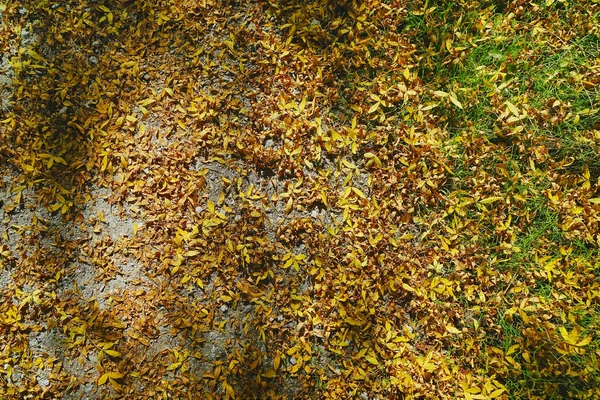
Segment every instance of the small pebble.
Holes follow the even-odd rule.
[[[290,361],[291,364],[294,365],[298,362],[296,361],[295,357],[292,356],[289,361]]]
[[[41,387],[45,387],[49,386],[50,383],[48,379],[44,377],[37,377],[37,381],[38,383]]]
[[[97,64],[98,62],[98,58],[94,56],[90,56],[89,58],[89,62],[93,64]]]
[[[224,313],[228,312],[229,308],[227,305],[222,305],[220,308],[221,312]]]

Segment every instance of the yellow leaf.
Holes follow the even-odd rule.
[[[376,103],[370,107],[367,113],[368,114],[374,113],[379,107],[381,103],[379,102]]]
[[[304,109],[306,105],[306,97],[305,95],[302,99],[298,108],[298,109],[301,113]]]
[[[568,331],[563,327],[559,327],[559,331],[563,339],[569,344],[575,345],[577,342],[577,335],[575,332],[571,332],[569,335]]]
[[[378,365],[379,364],[378,360],[374,357],[370,356],[365,356],[364,358],[369,362],[374,365]]]
[[[416,291],[415,290],[415,289],[405,283],[402,283],[402,287],[406,290],[412,292]]]
[[[173,363],[167,367],[167,371],[173,370],[178,368],[180,367],[182,363],[180,362],[176,362],[174,363]]]
[[[225,43],[231,52],[235,52],[234,46],[234,42],[230,40],[224,40],[223,43]]]
[[[501,200],[503,200],[503,197],[497,196],[493,196],[483,199],[482,198],[479,202],[483,204],[488,204]]]
[[[156,100],[152,98],[148,98],[143,100],[137,103],[142,106],[147,106],[155,102],[156,102]],[[142,131],[141,133],[143,133]]]
[[[281,357],[279,353],[277,353],[274,359],[274,362],[273,367],[275,371],[278,370],[278,369],[280,365]]]
[[[100,386],[104,384],[108,380],[109,376],[109,374],[103,374],[98,380],[97,384]]]
[[[359,321],[353,318],[346,318],[345,321],[346,322],[351,325],[358,326],[362,326],[362,323]]]
[[[264,377],[269,378],[275,378],[276,376],[276,372],[273,370],[269,370],[262,374],[260,374]]]
[[[509,101],[506,101],[505,104],[511,112],[514,115],[518,117],[519,115],[519,111],[516,106]]]
[[[587,345],[591,342],[592,338],[591,336],[584,337],[581,341],[576,344],[574,345],[578,347],[583,347]]]
[[[290,257],[282,267],[283,269],[288,268],[294,263],[295,259],[296,258],[292,257],[291,258]]]
[[[381,241],[383,239],[383,235],[380,233],[375,237],[369,236],[369,242],[372,246],[376,246],[379,241]]]
[[[352,187],[352,191],[355,193],[360,197],[364,199],[366,199],[366,197],[364,193],[359,189],[354,187]]]
[[[293,150],[290,154],[290,156],[294,156],[299,155],[302,151],[302,146],[299,147]]]
[[[450,324],[449,324],[445,326],[447,331],[453,334],[460,334],[461,332],[461,331],[457,329],[457,328]]]
[[[382,167],[382,163],[378,156],[372,153],[368,152],[364,154],[364,157],[368,159],[367,163],[364,165],[367,167],[369,167],[374,164],[378,166],[378,167]]]
[[[285,208],[285,214],[289,214],[292,210],[293,205],[293,201],[291,197],[290,197],[286,203]]]
[[[369,97],[373,100],[377,102],[382,102],[382,99],[376,94],[373,93],[369,94]]]
[[[493,399],[499,397],[504,391],[503,387],[494,391],[487,396],[491,399]]]
[[[426,362],[421,366],[424,368],[424,369],[430,372],[433,372],[437,370],[438,369],[436,365],[432,363]]]
[[[58,204],[55,204],[49,207],[52,212],[54,212],[60,209],[61,207],[62,209],[62,204],[60,203],[56,203]]]
[[[454,94],[451,94],[449,97],[452,103],[461,109],[463,109],[463,107],[460,101],[456,98]]]
[[[515,344],[511,346],[510,347],[506,353],[506,355],[510,355],[514,353],[520,346],[519,344]]]
[[[406,233],[399,237],[400,240],[411,240],[415,238],[414,234],[410,233]]]
[[[600,204],[600,198],[590,198],[589,201],[590,203],[595,204]]]
[[[110,378],[115,379],[119,379],[123,377],[124,375],[122,373],[118,372],[110,372],[107,374]]]
[[[222,385],[225,390],[227,398],[235,398],[235,393],[232,387],[227,382],[223,382]]]
[[[449,95],[448,93],[441,91],[434,91],[433,94],[438,97],[448,97]]]
[[[116,357],[120,357],[121,355],[121,353],[117,351],[113,350],[103,350],[105,353],[111,356]],[[112,372],[111,374],[113,374]],[[113,377],[112,375],[111,377]]]
[[[366,373],[363,369],[359,368],[357,368],[354,372],[353,376],[351,377],[355,380],[362,380],[366,379]]]
[[[38,53],[31,49],[28,49],[28,52],[31,57],[38,61],[43,61],[43,59]]]

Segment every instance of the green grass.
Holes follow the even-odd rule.
[[[540,115],[530,116],[523,121],[526,131],[532,133],[534,138],[549,138],[547,145],[551,155],[557,160],[573,160],[572,168],[579,171],[585,165],[589,165],[596,178],[600,172],[600,155],[592,138],[583,136],[581,132],[595,126],[600,120],[598,106],[600,95],[597,89],[581,78],[585,69],[600,50],[600,38],[596,35],[585,36],[559,47],[548,46],[529,36],[517,36],[510,38],[500,36],[470,41],[476,43],[462,63],[455,65],[448,64],[447,55],[443,50],[442,39],[448,37],[448,25],[430,21],[447,21],[449,10],[441,8],[426,16],[409,14],[405,23],[407,29],[415,31],[415,40],[419,45],[429,47],[428,56],[420,61],[420,75],[424,80],[434,78],[438,83],[440,90],[455,91],[465,104],[465,109],[461,110],[451,105],[437,109],[441,120],[446,122],[450,131],[459,131],[467,128],[481,133],[492,141],[497,141],[498,117],[491,100],[496,92],[501,101],[510,101],[518,104],[524,95],[533,110],[542,110]],[[469,43],[456,43],[453,45],[471,47]],[[462,24],[468,24],[468,14]]]
[[[521,336],[521,333],[517,326],[515,322],[507,322],[501,314],[499,317],[499,325],[502,329],[503,334],[502,341],[502,348],[507,353],[511,346],[515,344],[517,338]]]

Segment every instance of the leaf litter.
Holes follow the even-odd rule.
[[[411,398],[593,398],[598,395],[598,228],[599,196],[597,92],[598,3],[514,2],[494,6],[477,2],[325,1],[296,2],[168,1],[151,2],[8,2],[1,8],[0,41],[2,48],[0,155],[2,179],[0,189],[1,347],[0,396],[7,398]]]

